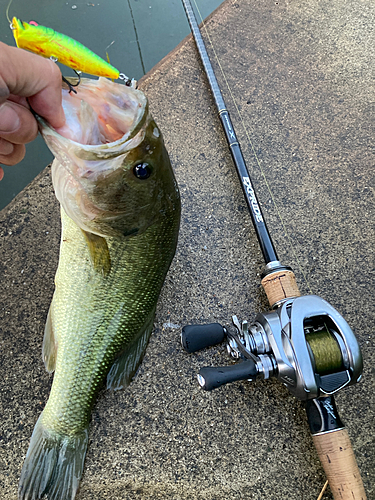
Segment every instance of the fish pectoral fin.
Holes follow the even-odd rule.
[[[151,316],[151,320],[137,337],[126,348],[115,361],[107,376],[107,389],[118,390],[127,387],[130,383],[138,367],[141,362],[151,334],[153,326],[154,312]]]
[[[52,302],[51,304],[48,313],[45,326],[44,336],[42,348],[42,356],[45,367],[48,373],[52,373],[55,369],[56,360],[57,352],[57,345],[55,337],[53,330],[52,313]]]
[[[109,274],[111,267],[111,262],[110,255],[106,239],[105,238],[84,230],[82,230],[89,250],[90,258],[95,270],[100,273],[105,277]]]

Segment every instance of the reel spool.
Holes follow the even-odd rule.
[[[334,335],[326,327],[323,330],[312,333],[304,333],[315,372],[320,375],[327,375],[341,370],[345,368],[342,351]]]

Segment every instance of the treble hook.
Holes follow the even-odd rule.
[[[69,93],[73,92],[73,93],[77,94],[77,91],[73,88],[76,87],[80,84],[81,80],[81,72],[74,70],[73,70],[77,76],[78,78],[78,82],[75,84],[70,83],[63,75],[62,78],[63,82],[67,84],[69,88]]]
[[[69,95],[72,91],[73,92],[76,94],[77,94],[76,90],[73,88],[76,87],[80,84],[81,78],[81,72],[73,69],[74,73],[76,74],[78,78],[78,82],[75,84],[71,84],[63,75],[62,77],[62,81],[68,86],[69,90]],[[56,63],[58,62],[58,58],[54,56],[51,56],[50,59],[51,60]]]

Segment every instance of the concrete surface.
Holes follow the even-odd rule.
[[[250,319],[267,306],[259,281],[262,259],[193,41],[188,38],[141,82],[154,116],[164,135],[181,190],[183,210],[179,247],[160,298],[154,332],[139,372],[129,388],[115,393],[102,392],[94,410],[84,476],[77,500],[188,499],[316,500],[325,480],[311,439],[302,406],[276,381],[233,384],[210,393],[200,391],[194,376],[202,365],[229,362],[223,346],[192,355],[184,354],[179,343],[180,326],[191,322],[218,321],[229,325],[231,314]],[[207,27],[241,112],[287,230],[286,237],[275,209],[220,76],[220,81],[267,218],[281,261],[294,267],[302,292],[319,294],[340,311],[357,334],[364,356],[364,379],[359,385],[341,391],[336,401],[349,432],[369,499],[375,500],[374,417],[374,226],[374,12],[371,1],[282,1],[228,0],[209,19]],[[19,474],[35,422],[47,398],[51,381],[42,364],[41,349],[44,322],[53,290],[53,281],[58,259],[59,217],[48,168],[0,214],[1,249],[0,254],[1,278],[0,499],[15,500]],[[333,499],[330,491],[322,498]]]

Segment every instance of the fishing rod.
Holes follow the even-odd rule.
[[[335,500],[366,500],[366,495],[348,434],[338,414],[333,395],[344,387],[357,383],[361,379],[363,366],[361,351],[353,332],[343,317],[326,301],[315,295],[301,296],[292,269],[280,263],[270,235],[233,126],[210,61],[190,0],[182,0],[183,5],[198,49],[242,188],[265,263],[261,281],[272,311],[258,314],[253,323],[240,322],[236,316],[232,317],[235,332],[217,323],[206,325],[187,325],[182,329],[181,340],[185,351],[189,353],[226,341],[229,354],[240,362],[229,366],[219,367],[202,367],[198,375],[198,382],[202,388],[209,391],[233,381],[275,377],[281,381],[295,397],[304,402],[308,420],[314,443],[325,472]]]

